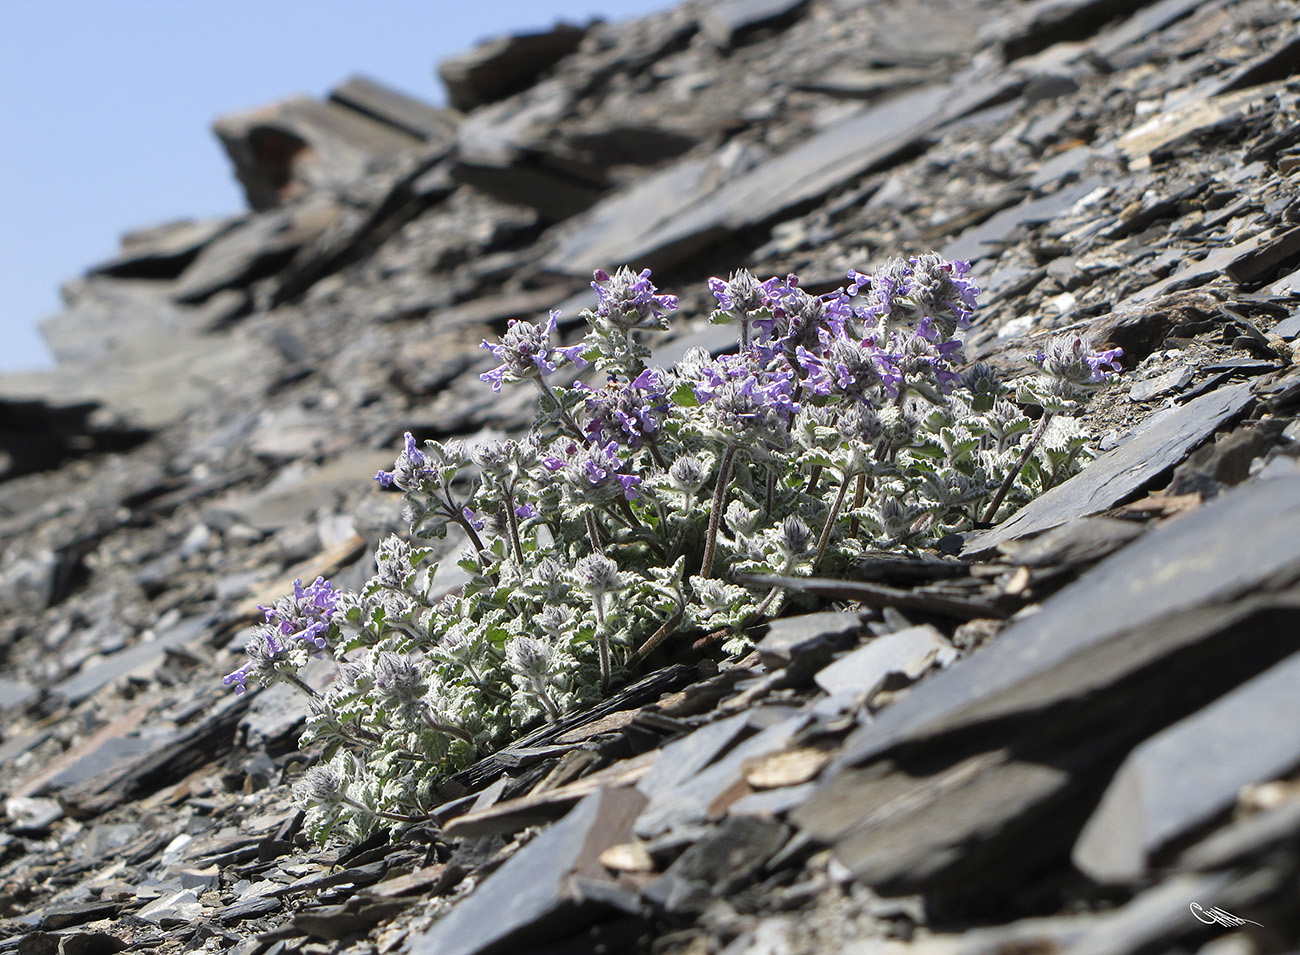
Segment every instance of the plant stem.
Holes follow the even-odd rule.
[[[865,499],[866,483],[867,475],[865,471],[858,475],[857,484],[855,491],[854,502],[854,510],[862,508]],[[856,537],[859,530],[859,521],[856,515],[851,520],[849,533],[851,537]]]
[[[597,642],[602,692],[607,692],[611,677],[610,651],[605,619],[604,606],[604,593],[595,593],[593,597],[593,605],[596,613],[598,626],[597,631]]]
[[[841,483],[819,540],[817,550],[812,563],[812,571],[815,572],[829,543],[834,525],[837,520],[852,477],[851,473],[846,471]]]
[[[340,800],[351,807],[365,813],[381,818],[396,822],[416,824],[428,821],[428,816],[415,816],[374,809],[367,807],[350,797],[342,796]]]
[[[530,678],[531,689],[543,706],[546,712],[547,721],[551,723],[557,722],[561,714],[559,709],[547,690],[545,680],[540,677],[535,676]]]
[[[704,580],[711,577],[714,556],[722,509],[724,503],[735,451],[734,447],[728,446],[720,462],[709,521],[705,548],[700,575]]]
[[[683,609],[679,607],[677,611],[649,638],[637,650],[633,656],[633,662],[640,662],[664,640],[680,622],[683,616]]]
[[[541,376],[534,378],[543,394],[555,404],[559,415],[564,424],[578,441],[586,443],[587,438],[560,401],[558,397]]]
[[[318,698],[319,694],[296,675],[291,673],[281,673],[281,677],[291,684],[305,693],[312,698]]]
[[[422,711],[424,721],[431,729],[456,738],[471,744],[475,743],[474,737],[462,728],[436,720],[426,706]]]
[[[504,502],[508,529],[513,550],[517,561],[522,565],[524,561],[524,557],[520,540],[517,516],[514,509],[514,500],[513,487],[507,491]]]
[[[603,553],[604,549],[600,537],[598,526],[593,512],[589,510],[585,514],[587,528],[590,540],[593,548],[596,552]]]
[[[1037,427],[1011,470],[1008,474],[984,513],[981,522],[986,525],[991,523],[1006,495],[1028,461],[1033,451],[1041,439],[1052,416],[1052,412],[1044,410]]]

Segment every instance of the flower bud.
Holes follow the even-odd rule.
[[[532,678],[543,678],[549,673],[551,665],[551,656],[549,648],[542,641],[526,636],[520,636],[511,640],[506,648],[506,659],[508,666],[525,676]]]
[[[579,584],[585,591],[594,596],[605,594],[620,589],[620,584],[617,565],[611,560],[600,554],[594,554],[580,560],[575,567],[575,574]]]

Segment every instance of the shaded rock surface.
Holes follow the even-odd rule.
[[[1259,0],[991,2],[987,0],[696,0],[635,21],[569,27],[490,43],[440,67],[454,108],[441,109],[354,76],[321,101],[297,97],[217,121],[250,208],[210,222],[179,220],[127,233],[118,252],[65,288],[65,310],[42,326],[59,363],[51,372],[0,377],[0,806],[0,952],[636,952],[750,955],[838,952],[1286,952],[1300,942],[1300,759],[1294,728],[1300,573],[1300,200],[1300,87],[1296,3]],[[848,272],[933,248],[970,257],[984,294],[966,350],[1014,378],[1046,336],[1069,330],[1124,349],[1125,377],[1092,397],[1083,423],[1102,450],[1093,465],[1005,521],[928,554],[880,556],[850,580],[792,580],[821,610],[772,622],[740,660],[669,639],[656,666],[594,708],[532,731],[448,780],[430,823],[356,846],[309,844],[288,788],[310,758],[296,749],[304,711],[285,686],[231,697],[219,678],[239,665],[246,627],[297,578],[364,581],[376,542],[402,526],[399,501],[369,479],[395,455],[402,432],[476,440],[529,426],[530,395],[491,392],[476,377],[493,362],[477,345],[515,319],[587,305],[590,269],[648,265],[694,316],[711,308],[703,280],[743,266],[829,290]],[[729,348],[728,330],[695,322],[654,343],[658,357]]]

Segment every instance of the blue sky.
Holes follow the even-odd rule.
[[[0,372],[48,367],[51,360],[35,324],[60,309],[58,285],[115,254],[121,233],[165,220],[235,213],[245,206],[226,156],[209,128],[216,115],[263,105],[297,92],[321,96],[351,74],[360,73],[430,102],[443,103],[445,94],[433,70],[437,62],[491,36],[548,26],[560,18],[580,24],[595,16],[616,21],[671,7],[672,0],[257,0],[0,0],[0,307]]]

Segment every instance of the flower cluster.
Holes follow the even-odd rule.
[[[969,325],[978,294],[965,265],[931,254],[889,261],[870,275],[852,270],[844,287],[814,296],[793,275],[760,281],[744,269],[708,283],[718,305],[711,320],[740,325],[738,349],[716,357],[694,348],[672,369],[649,368],[645,334],[663,326],[678,300],[655,289],[648,271],[596,272],[585,338],[560,345],[557,312],[541,324],[514,321],[498,343],[483,343],[501,364],[480,376],[495,388],[526,381],[538,390],[539,416],[527,437],[476,444],[420,441],[408,433],[393,469],[375,475],[380,486],[403,491],[412,541],[391,537],[377,548],[374,576],[358,592],[339,593],[321,579],[272,605],[248,646],[249,662],[225,678],[240,691],[248,680],[289,680],[313,653],[333,654],[338,678],[311,701],[304,744],[319,747],[321,760],[299,787],[312,833],[361,835],[381,821],[404,823],[426,819],[435,781],[534,721],[549,720],[595,700],[673,632],[710,634],[726,652],[742,650],[754,626],[782,611],[788,593],[751,584],[755,576],[843,573],[875,550],[928,548],[942,537],[1000,519],[1081,467],[1089,455],[1081,427],[1064,413],[1118,369],[1119,350],[1096,352],[1074,336],[1050,343],[1031,360],[1039,372],[1014,392],[983,364],[966,368],[960,331]],[[564,363],[579,372],[590,360],[603,380],[564,386],[547,379]],[[444,585],[436,561],[461,547],[456,589]],[[433,545],[452,529],[462,543]]]

